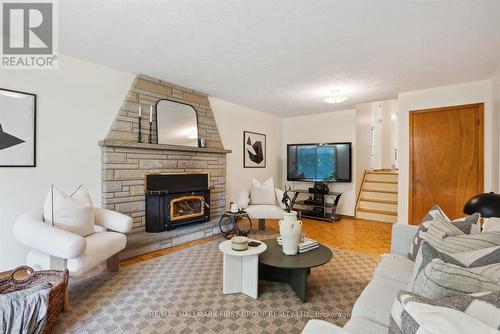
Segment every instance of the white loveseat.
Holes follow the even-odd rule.
[[[61,229],[43,221],[43,209],[30,210],[18,218],[13,227],[14,236],[19,242],[32,249],[27,256],[27,264],[36,270],[55,269],[68,269],[70,276],[79,276],[101,263],[107,261],[109,271],[118,271],[118,253],[125,248],[127,240],[125,233],[132,228],[132,220],[129,216],[110,210],[99,208],[93,208],[95,220],[95,233],[83,237],[78,234]]]
[[[384,256],[374,272],[374,276],[372,280],[363,291],[355,303],[352,311],[351,318],[343,328],[322,320],[310,320],[304,328],[302,334],[380,334],[388,332],[391,307],[399,291],[406,289],[414,267],[414,262],[406,257],[418,226],[394,224],[392,228],[391,255]]]

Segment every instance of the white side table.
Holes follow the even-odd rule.
[[[224,253],[223,268],[223,293],[226,294],[241,292],[255,299],[258,297],[258,274],[259,254],[263,253],[267,248],[266,244],[261,241],[251,239],[248,241],[255,241],[261,244],[257,247],[248,247],[248,249],[244,251],[236,251],[231,248],[231,240],[225,241],[219,244],[219,249]]]

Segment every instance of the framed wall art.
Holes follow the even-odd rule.
[[[243,143],[244,161],[243,159],[244,168],[266,168],[266,136],[267,135],[248,131],[244,131],[243,136]]]
[[[36,167],[36,94],[29,93],[5,89],[0,88],[0,167]]]

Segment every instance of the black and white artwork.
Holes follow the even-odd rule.
[[[36,95],[34,94],[4,89],[0,89],[0,167],[36,167]]]
[[[243,138],[244,164],[244,168],[266,168],[266,135],[247,131],[244,131]]]

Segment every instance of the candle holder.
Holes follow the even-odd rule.
[[[152,144],[152,121],[150,121],[149,124],[149,132],[148,143],[151,144]]]
[[[141,134],[141,115],[140,117],[139,115],[138,120],[139,125],[138,130],[137,143],[141,143],[141,139],[142,135]]]

